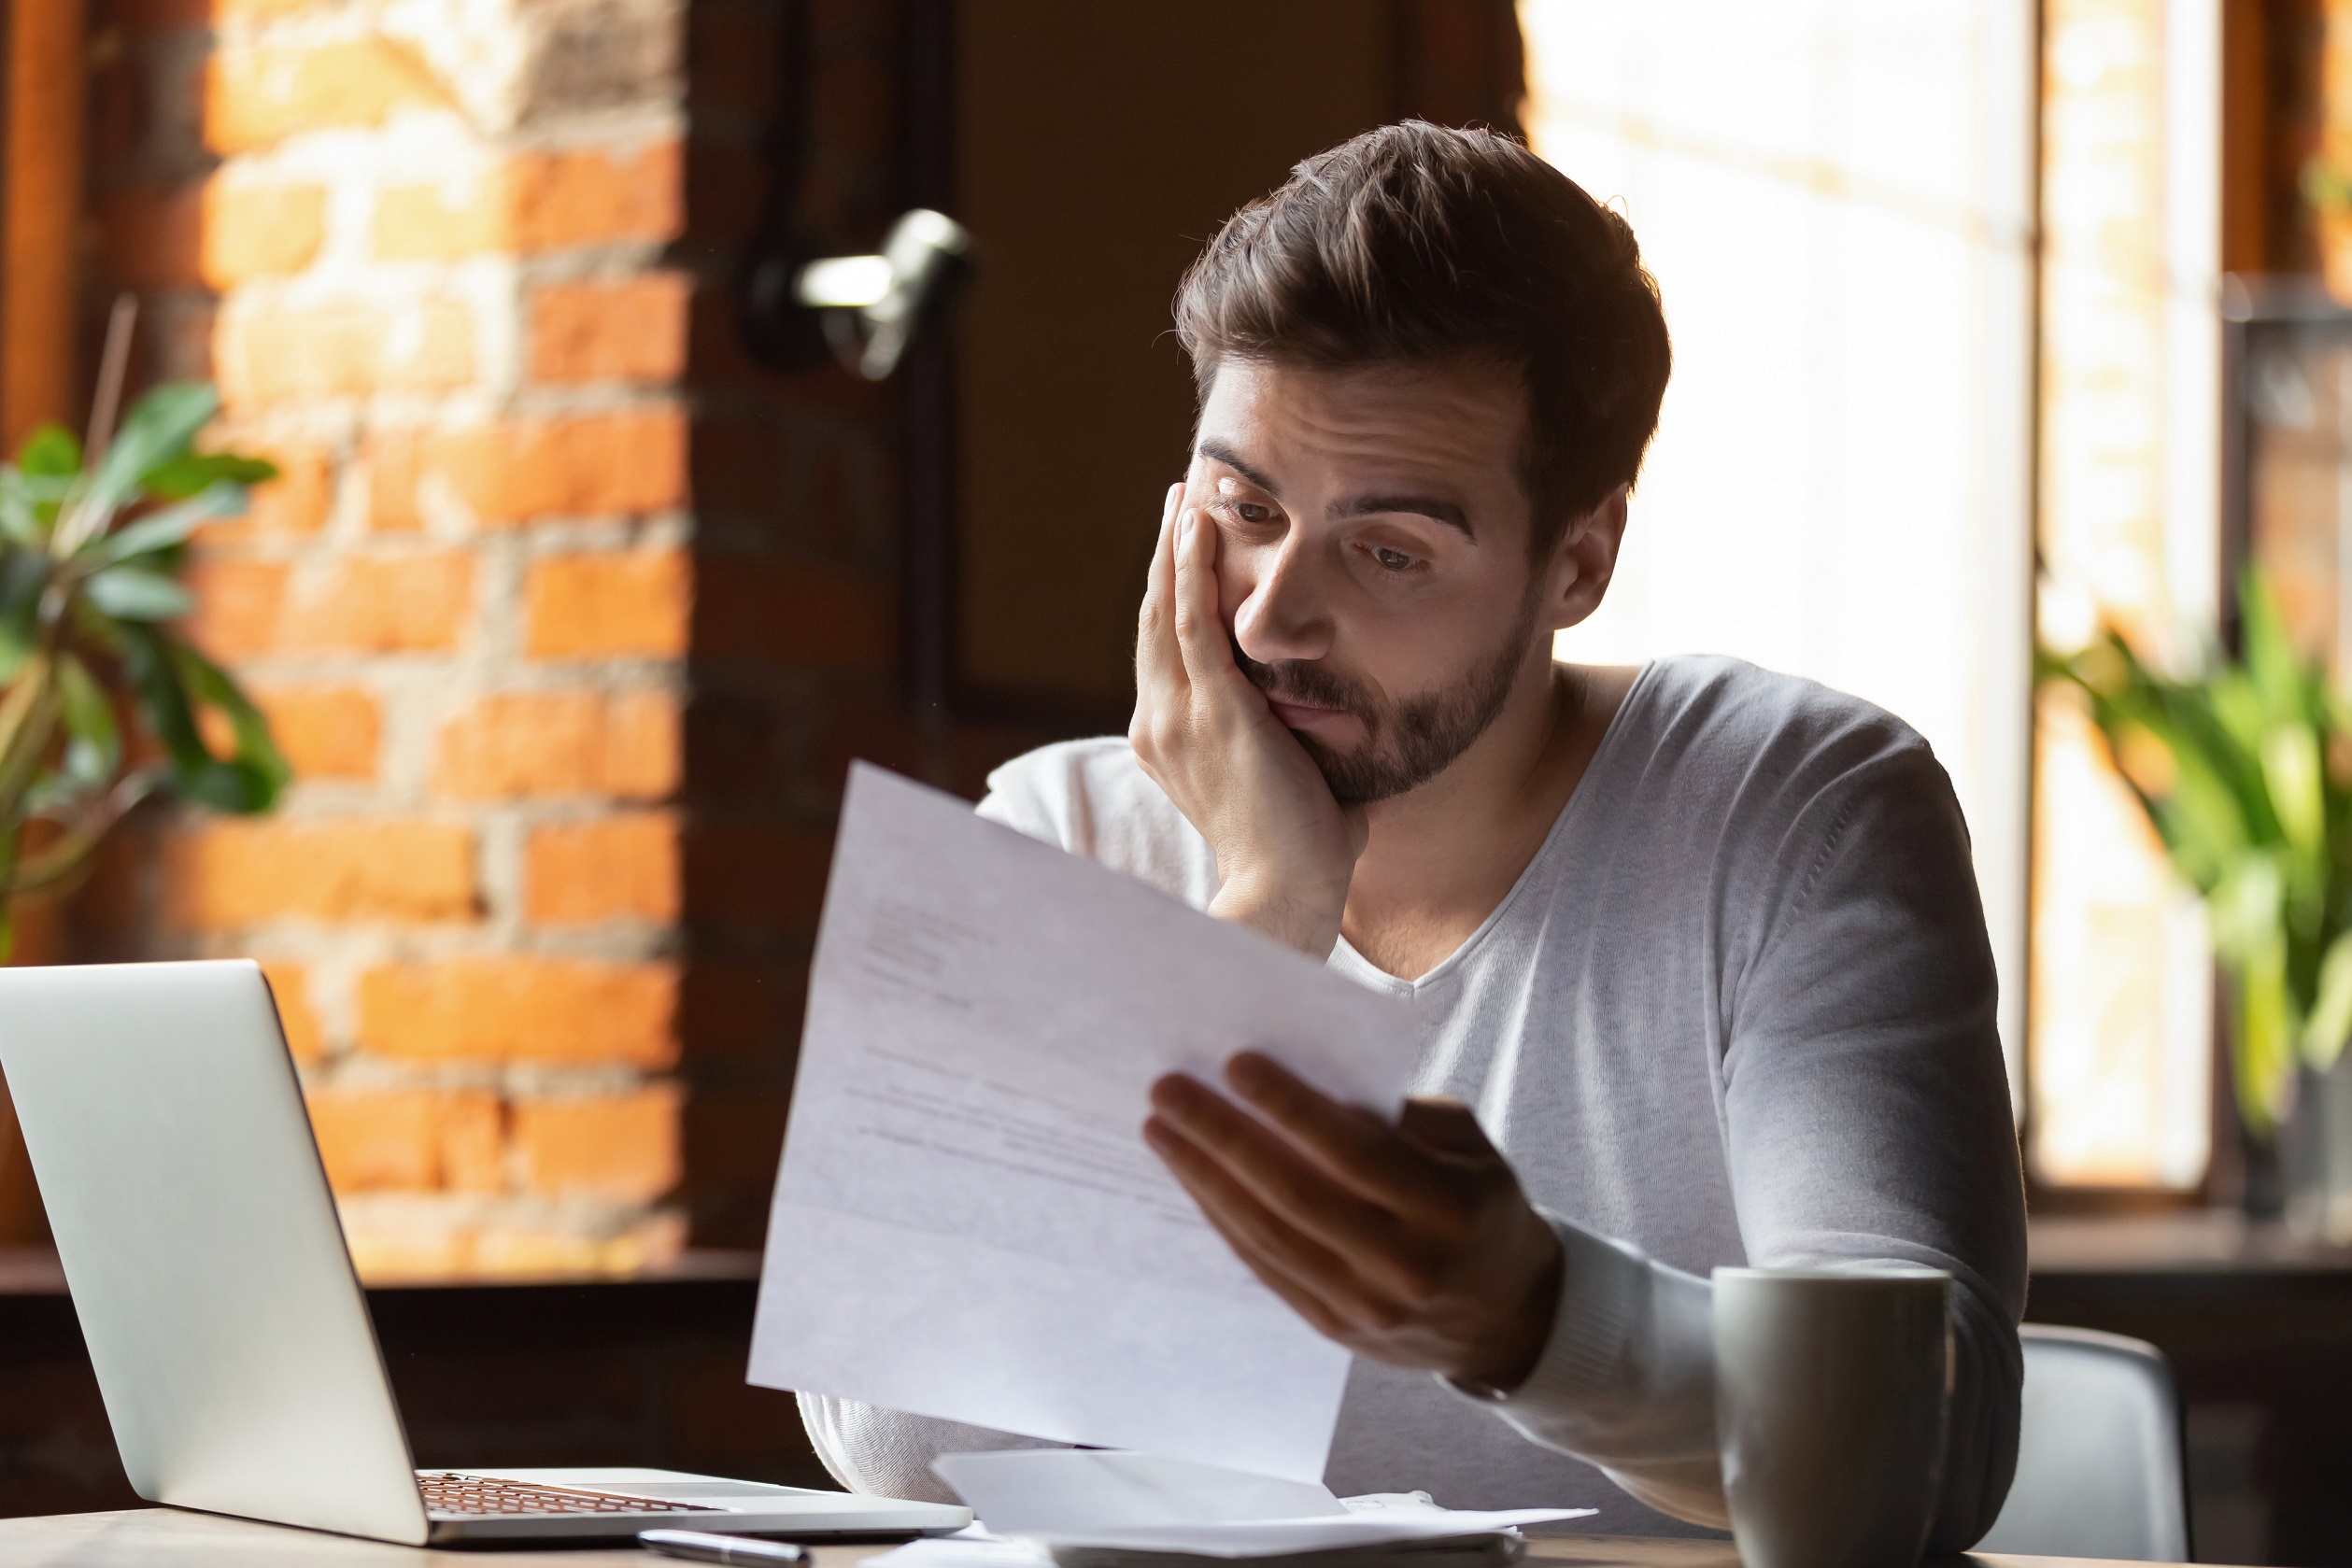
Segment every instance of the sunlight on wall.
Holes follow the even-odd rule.
[[[2217,0],[2047,0],[2045,11],[2042,561],[2044,630],[2056,646],[2077,645],[2103,614],[2154,657],[2190,656],[2216,619],[2218,477],[2219,19]],[[2203,1177],[2210,1147],[2212,971],[2201,906],[2170,877],[2157,841],[2078,707],[2055,691],[2039,704],[2035,811],[2031,1165],[2051,1184],[2190,1186]]]
[[[1528,130],[1536,149],[1631,220],[1660,286],[1675,344],[1676,366],[1614,587],[1594,620],[1561,636],[1561,657],[1623,662],[1675,652],[1725,652],[1865,696],[1925,733],[1950,773],[1968,819],[2003,985],[2003,1029],[2015,1076],[2022,1016],[2029,718],[2033,0],[1926,0],[1896,7],[1864,1],[1521,0],[1529,64]]]

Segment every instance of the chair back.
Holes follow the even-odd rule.
[[[2024,1365],[2019,1451],[2016,1477],[2001,1514],[1977,1550],[2025,1555],[2176,1562],[2188,1561],[2189,1549],[2180,1409],[2169,1368],[2160,1350],[2142,1341],[2088,1330],[2028,1324],[2020,1328]]]

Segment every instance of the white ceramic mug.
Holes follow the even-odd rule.
[[[1733,1529],[1744,1568],[1912,1568],[1921,1554],[1940,1490],[1952,1371],[1949,1274],[1924,1268],[1849,1271],[1718,1268],[1712,1274],[1718,1440]]]

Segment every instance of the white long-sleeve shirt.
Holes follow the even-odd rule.
[[[1423,1489],[1452,1507],[1595,1505],[1595,1528],[1625,1533],[1703,1533],[1636,1499],[1720,1514],[1707,1272],[1713,1265],[1930,1264],[1955,1276],[1957,1367],[1935,1551],[1969,1547],[1996,1516],[2015,1466],[2025,1260],[2021,1180],[1995,1019],[1995,981],[1962,821],[1944,771],[1916,732],[1863,701],[1725,658],[1671,658],[1643,670],[1550,835],[1509,894],[1457,952],[1415,981],[1390,977],[1340,941],[1330,967],[1413,1006],[1424,1036],[1411,1091],[1466,1099],[1562,1238],[1566,1257],[1555,1326],[1533,1375],[1506,1400],[1479,1402],[1438,1377],[1356,1361],[1325,1476],[1340,1494]],[[997,770],[982,812],[1206,907],[1217,885],[1213,854],[1118,739],[1047,746]],[[886,1495],[942,1496],[931,1456],[1025,1440],[838,1400],[801,1398],[818,1452],[844,1485]]]

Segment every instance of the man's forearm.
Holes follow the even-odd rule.
[[[1714,1429],[1711,1291],[1707,1281],[1656,1262],[1550,1215],[1563,1251],[1559,1307],[1551,1337],[1527,1379],[1505,1395],[1485,1402],[1529,1439],[1593,1462],[1642,1502],[1681,1519],[1721,1528],[1725,1523]]]
[[[1559,1318],[1533,1374],[1518,1388],[1488,1404],[1524,1436],[1594,1463],[1641,1503],[1690,1522],[1728,1529],[1715,1430],[1711,1285],[1707,1282],[1549,1215],[1563,1245],[1564,1260]],[[1932,1555],[1965,1550],[1991,1525],[2014,1466],[2017,1413],[2005,1353],[2014,1355],[2014,1332],[1974,1278],[1956,1269],[1955,1373],[1942,1491],[1929,1541]]]

